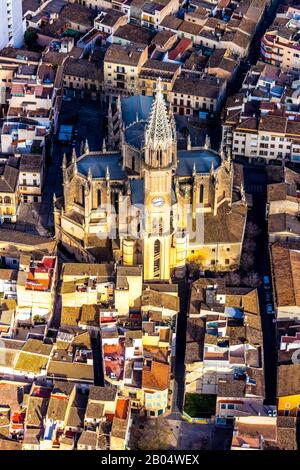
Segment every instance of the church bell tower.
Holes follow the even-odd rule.
[[[161,87],[161,82],[159,78],[157,85],[157,93],[150,112],[148,123],[145,132],[145,147],[143,171],[144,175],[144,198],[145,214],[143,248],[144,280],[156,279],[167,280],[170,278],[170,249],[174,230],[172,216],[172,181],[174,172],[176,165],[176,137],[174,120],[168,114]]]

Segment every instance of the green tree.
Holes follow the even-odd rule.
[[[34,49],[38,47],[37,44],[38,35],[36,30],[32,28],[30,28],[25,32],[24,39],[25,44],[28,48],[29,49]]]

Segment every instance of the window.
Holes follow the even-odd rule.
[[[160,217],[159,222],[159,236],[162,236],[163,234],[163,221],[162,217]]]
[[[98,189],[97,192],[97,207],[101,206],[101,189]]]
[[[203,204],[204,196],[204,185],[202,184],[200,185],[200,189],[199,200],[200,204]]]
[[[154,244],[154,277],[159,277],[160,273],[160,241],[158,240],[156,240]]]

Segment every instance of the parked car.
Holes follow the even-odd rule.
[[[270,289],[270,280],[269,276],[265,275],[267,276],[263,276],[263,282],[265,289]]]
[[[266,310],[268,314],[274,314],[274,310],[272,304],[267,304],[266,306]]]
[[[272,302],[272,293],[269,291],[268,290],[265,294],[266,301],[268,302]]]

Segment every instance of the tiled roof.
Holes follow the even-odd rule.
[[[285,306],[300,306],[300,251],[291,249],[278,242],[271,246],[271,261],[272,265],[274,289],[275,291],[276,304],[278,308]]]
[[[144,389],[148,389],[161,390],[161,391],[165,390],[169,387],[170,379],[170,365],[168,364],[153,361],[150,367],[144,367],[142,375],[142,385]]]
[[[85,176],[88,176],[89,169],[91,170],[93,178],[106,178],[107,167],[109,170],[111,180],[124,180],[125,176],[125,173],[122,167],[120,158],[120,154],[98,154],[95,153],[84,155],[77,160],[78,171]]]

